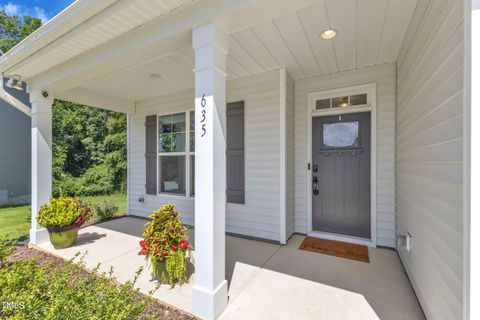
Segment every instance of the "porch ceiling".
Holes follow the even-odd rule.
[[[0,58],[3,73],[9,74],[12,67],[15,72],[25,78],[30,78],[40,73],[86,52],[128,32],[158,17],[165,15],[174,10],[187,5],[196,0],[104,0],[100,1],[78,0],[38,30]],[[34,55],[35,59],[24,60],[15,66],[15,60],[20,59],[24,55],[29,55],[25,51],[39,49]],[[47,37],[54,37],[56,32],[58,36],[49,42]],[[55,46],[55,51],[48,50],[48,46]]]
[[[292,77],[296,80],[387,63],[395,62],[417,2],[416,0],[326,0],[280,17],[271,19],[234,33],[229,38],[229,54],[227,60],[228,79],[234,79],[279,69],[286,68]],[[190,47],[186,47],[170,55],[141,64],[129,67],[108,76],[90,82],[84,85],[85,89],[120,98],[129,101],[137,101],[172,92],[193,88],[194,52]],[[336,38],[331,41],[322,40],[318,34],[329,27],[335,28],[338,33]]]

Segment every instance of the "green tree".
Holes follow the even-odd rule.
[[[55,100],[53,108],[53,189],[54,195],[90,195],[105,194],[126,190],[126,118],[124,114],[85,106],[59,100]],[[8,16],[3,9],[0,13],[0,48],[4,53],[10,49],[41,26],[41,20],[28,16]]]
[[[4,52],[6,52],[41,26],[41,20],[30,16],[8,16],[4,10],[0,10],[0,49]]]
[[[68,195],[89,195],[106,194],[126,190],[126,154],[127,150],[126,143],[126,116],[123,114],[64,101],[56,100],[53,106],[53,190],[55,195],[61,194]]]

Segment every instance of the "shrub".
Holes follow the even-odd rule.
[[[79,177],[74,177],[68,174],[60,174],[53,182],[53,192],[54,196],[64,195],[69,196],[91,196],[109,194],[113,193],[115,190],[120,189],[115,186],[115,172],[109,168],[108,164],[100,164],[90,168],[83,174]]]
[[[166,204],[157,211],[150,215],[151,221],[147,223],[144,232],[145,239],[140,242],[141,249],[139,254],[144,255],[151,261],[153,269],[153,276],[162,281],[161,274],[157,273],[157,266],[161,263],[165,263],[168,274],[169,282],[172,287],[178,282],[186,281],[187,277],[186,268],[186,251],[191,248],[187,241],[188,236],[186,233],[187,228],[183,225],[179,219],[179,212],[175,210],[175,206],[171,204]]]
[[[85,204],[78,198],[66,197],[61,196],[57,198],[51,198],[50,203],[42,206],[38,215],[37,216],[37,221],[41,226],[49,228],[54,227],[63,227],[73,225],[77,227],[81,226],[92,217],[92,211],[89,205]]]
[[[107,200],[102,203],[93,205],[93,208],[96,215],[102,220],[104,220],[112,217],[118,212],[119,208],[112,200]]]
[[[142,296],[134,287],[141,270],[137,271],[134,279],[121,286],[116,284],[113,277],[113,269],[110,273],[98,274],[98,266],[94,273],[89,273],[83,270],[84,265],[83,261],[57,264],[49,263],[42,265],[36,263],[32,260],[24,261],[20,260],[0,268],[0,301],[10,302],[10,305],[0,305],[0,319],[7,319],[133,319],[141,313],[148,305],[152,304],[153,300]]]
[[[6,262],[6,260],[15,249],[15,241],[13,240],[8,240],[6,236],[4,236],[0,241],[0,267],[2,267]]]
[[[79,178],[75,178],[68,174],[61,174],[58,179],[53,179],[52,193],[54,197],[58,197],[62,195],[67,196],[83,195],[82,192],[83,187],[82,182]]]
[[[112,194],[115,190],[114,181],[114,177],[113,173],[110,169],[106,164],[100,164],[89,169],[79,178],[82,186],[81,194],[85,196],[91,196],[105,194]]]

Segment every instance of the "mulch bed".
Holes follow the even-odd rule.
[[[24,246],[18,246],[14,253],[8,258],[8,262],[12,263],[16,261],[33,260],[40,265],[44,266],[49,264],[53,266],[61,266],[66,264],[66,261],[58,257],[45,252]],[[163,320],[196,320],[197,318],[189,314],[164,303],[158,300],[147,306],[135,319],[153,319],[153,314],[158,314],[160,310],[162,311],[161,315],[154,319]],[[89,274],[89,271],[85,270],[85,274]],[[142,294],[146,298],[148,297]]]

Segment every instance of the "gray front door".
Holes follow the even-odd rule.
[[[371,235],[370,173],[371,169],[371,135],[370,112],[348,114],[331,116],[314,117],[312,125],[313,142],[312,151],[312,225],[314,231],[319,231],[360,237],[369,239]]]

